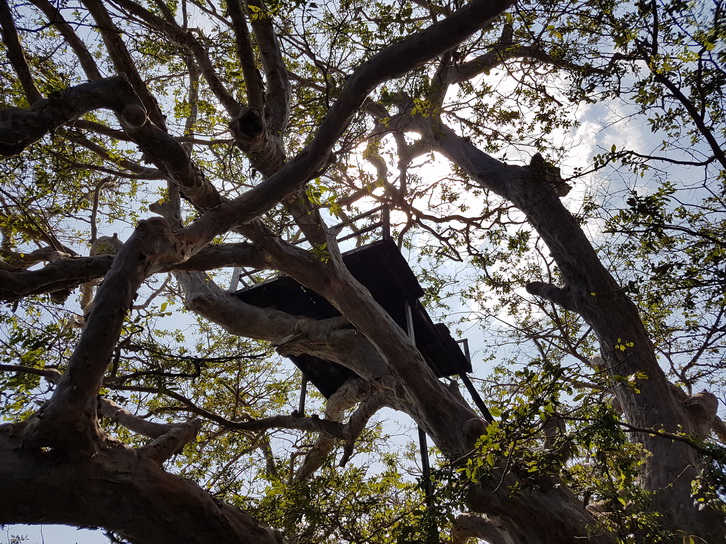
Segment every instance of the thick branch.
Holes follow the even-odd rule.
[[[109,399],[98,397],[99,414],[113,420],[133,432],[155,439],[154,441],[141,449],[147,456],[154,460],[160,465],[172,455],[178,452],[186,444],[195,438],[201,424],[197,421],[184,423],[168,424],[153,422],[139,417],[129,412]],[[41,369],[16,365],[0,365],[0,371],[11,371],[44,376],[48,381],[58,384],[63,374],[54,369]]]
[[[387,406],[387,396],[379,392],[369,396],[362,402],[351,416],[347,425],[347,435],[344,450],[344,454],[340,461],[339,466],[344,466],[353,455],[355,443],[358,438],[365,428],[370,418],[382,408]]]
[[[24,54],[11,13],[10,8],[6,0],[0,0],[0,28],[2,31],[2,38],[7,50],[7,55],[22,86],[29,103],[33,103],[42,98],[42,97],[35,84]]]
[[[123,78],[114,77],[79,85],[53,94],[50,98],[38,100],[30,109],[8,108],[0,110],[0,154],[9,156],[18,153],[56,127],[75,120],[83,114],[98,109],[109,109],[118,115],[126,132],[143,150],[147,159],[152,162],[179,187],[184,196],[201,209],[210,209],[219,205],[223,200],[215,188],[191,160],[183,146],[166,132],[147,119],[147,111],[140,105],[138,97]]]
[[[304,334],[293,336],[283,343],[277,344],[277,350],[282,355],[291,356],[306,354],[313,355],[321,359],[337,363],[350,369],[367,380],[378,382],[384,388],[390,389],[394,380],[381,355],[366,337],[353,328],[339,328],[329,327],[316,332],[310,329]]]
[[[99,445],[99,432],[96,419],[96,400],[106,368],[120,334],[127,311],[131,307],[138,288],[146,278],[163,264],[182,260],[183,252],[164,220],[153,219],[141,222],[134,233],[116,257],[106,279],[99,288],[92,310],[87,319],[86,326],[68,363],[68,367],[50,401],[41,409],[35,420],[36,426],[29,429],[31,442],[61,445],[70,449],[76,448],[87,453],[94,452]]]
[[[471,176],[473,180],[507,198],[522,211],[547,245],[562,275],[565,285],[568,307],[578,312],[597,334],[608,371],[617,375],[646,375],[647,379],[638,379],[637,387],[621,384],[614,391],[630,424],[640,428],[661,428],[675,432],[679,429],[691,429],[691,423],[683,408],[675,402],[664,373],[657,361],[653,347],[635,306],[604,267],[576,219],[565,208],[558,195],[559,182],[551,176],[540,157],[528,167],[511,167],[503,165],[445,127],[437,127],[432,136],[434,146]],[[644,479],[644,487],[655,492],[653,507],[655,511],[673,510],[669,505],[678,504],[683,507],[673,512],[668,523],[670,527],[719,540],[724,537],[721,518],[709,509],[698,511],[691,503],[691,486],[699,462],[697,454],[685,444],[675,442],[666,445],[651,436],[643,434],[637,437],[651,453]],[[550,296],[557,292],[545,289]]]
[[[206,275],[195,273],[178,273],[176,277],[184,289],[186,307],[221,325],[230,332],[236,335],[270,341],[278,344],[282,344],[298,336],[316,335],[333,327],[346,326],[346,321],[339,318],[320,321],[306,317],[293,315],[271,308],[261,308],[247,304],[237,297],[221,289]]]
[[[136,65],[121,37],[121,32],[114,23],[104,5],[100,0],[83,0],[83,3],[96,21],[98,29],[103,39],[110,57],[118,74],[124,76],[129,82],[136,93],[140,98],[143,105],[155,125],[165,130],[166,128],[163,115],[156,101],[149,91],[137,70]]]
[[[232,27],[235,35],[236,51],[241,64],[247,95],[248,105],[261,111],[264,109],[264,102],[263,85],[261,77],[257,67],[247,23],[240,0],[229,0],[227,4],[229,15],[232,21]]]
[[[195,239],[202,245],[232,227],[246,223],[270,209],[284,197],[300,187],[326,167],[331,149],[347,128],[351,119],[359,110],[368,94],[378,85],[388,80],[402,75],[449,50],[486,25],[512,4],[511,0],[474,0],[444,20],[433,24],[428,28],[390,46],[358,67],[346,81],[339,98],[332,106],[319,128],[315,137],[295,159],[290,161],[267,180],[233,201],[208,212],[187,229],[188,236]]]
[[[484,539],[491,544],[508,544],[508,540],[501,534],[492,521],[483,516],[479,516],[470,514],[462,514],[456,517],[451,533],[451,544],[468,544],[472,538]]]
[[[177,186],[184,197],[190,200],[194,205],[203,210],[215,208],[224,201],[212,183],[208,181],[201,170],[192,161],[184,147],[166,132],[145,119],[145,111],[135,104],[129,104],[122,109],[121,119],[126,131],[145,153],[146,157],[168,176]]]
[[[240,105],[217,75],[215,68],[209,57],[205,48],[191,32],[182,28],[174,22],[160,18],[136,3],[129,0],[115,0],[116,4],[138,17],[155,29],[169,37],[169,39],[191,51],[209,87],[231,117],[235,116],[239,113]]]
[[[264,70],[266,82],[266,116],[270,131],[273,135],[281,132],[286,127],[290,112],[290,86],[286,68],[272,23],[272,17],[266,13],[266,7],[261,0],[250,0],[248,5],[258,7],[265,15],[252,19],[252,28],[260,53],[261,62]]]
[[[55,451],[28,450],[16,434],[21,424],[0,426],[0,479],[3,483],[3,493],[0,499],[0,523],[56,523],[80,526],[103,527],[137,544],[163,544],[223,542],[246,544],[279,544],[285,541],[278,532],[261,525],[248,514],[222,503],[191,481],[161,470],[156,462],[142,452],[117,445],[103,450],[91,458],[70,458]]]
[[[120,114],[125,105],[138,103],[138,99],[120,77],[104,79],[75,86],[52,94],[49,98],[36,101],[29,109],[11,108],[0,109],[0,154],[6,156],[15,155],[50,131],[63,124],[77,119],[85,113],[98,109],[110,109]]]
[[[59,259],[38,270],[0,270],[0,300],[13,301],[32,294],[48,293],[65,289],[73,288],[81,284],[104,276],[110,268],[114,258],[108,254],[91,257],[71,258]],[[261,269],[269,267],[264,255],[251,244],[239,243],[235,244],[214,244],[206,247],[186,261],[175,264],[162,266],[159,272],[206,270],[224,267],[240,266]]]
[[[72,49],[89,80],[92,81],[102,78],[95,61],[85,45],[74,31],[70,24],[67,23],[58,9],[46,0],[30,0],[32,4],[42,11],[46,16],[49,22],[55,26],[55,27]]]
[[[487,523],[468,524],[481,536],[492,542],[527,542],[531,544],[567,544],[580,541],[592,544],[615,544],[616,539],[609,530],[598,527],[596,521],[584,508],[581,501],[562,484],[545,477],[525,485],[513,472],[496,468],[481,486],[472,486],[466,502],[474,512],[487,515]]]
[[[567,288],[562,288],[548,283],[540,282],[531,282],[526,285],[526,289],[528,293],[542,297],[568,310],[575,311],[577,309],[570,298]]]

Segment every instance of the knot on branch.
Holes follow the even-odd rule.
[[[233,135],[239,142],[252,142],[262,134],[265,128],[264,118],[261,112],[256,108],[248,107],[244,107],[238,116],[231,121],[229,125]]]
[[[575,306],[570,291],[566,287],[562,288],[545,282],[531,282],[526,285],[526,291],[530,294],[542,297],[552,302],[561,306],[566,309],[576,311]]]
[[[176,235],[166,220],[160,217],[151,217],[151,218],[140,221],[137,228],[141,241],[140,254],[148,260],[149,266],[152,270],[157,270],[166,265],[184,261],[186,257],[185,253],[187,249],[184,244]]]
[[[281,144],[281,139],[270,134],[269,128],[266,117],[259,109],[252,107],[243,107],[238,115],[229,124],[235,143],[239,149],[248,155],[255,168],[266,175],[270,175],[278,169],[284,160],[284,154]]]
[[[706,390],[702,391],[682,400],[682,405],[684,406],[693,426],[693,431],[698,437],[703,439],[707,437],[713,425],[717,415],[719,402],[716,396]]]
[[[462,427],[463,432],[469,439],[475,440],[486,433],[488,425],[485,421],[480,418],[471,418],[464,423]]]
[[[128,104],[123,109],[121,115],[121,120],[129,129],[134,130],[140,129],[146,122],[147,118],[146,111],[140,105],[134,104]]]
[[[557,196],[562,197],[566,196],[572,188],[570,185],[565,182],[561,176],[560,168],[546,162],[544,158],[541,154],[537,153],[532,157],[529,167],[530,171],[530,180],[537,182],[543,182],[553,187]]]

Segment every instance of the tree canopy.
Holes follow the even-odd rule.
[[[102,528],[113,542],[374,543],[453,542],[526,543],[724,542],[726,430],[717,410],[724,397],[726,333],[726,118],[726,22],[722,0],[433,1],[166,0],[0,0],[0,298],[0,396],[5,424],[0,425],[0,523],[54,523]],[[459,380],[439,376],[425,351],[344,264],[345,251],[377,241],[383,228],[417,274],[427,311],[472,345],[473,382],[488,407],[476,403]],[[240,291],[285,277],[331,310],[314,316],[247,299]],[[317,392],[286,358],[313,357],[344,377],[334,391]],[[420,465],[413,428],[433,442],[431,471]]]

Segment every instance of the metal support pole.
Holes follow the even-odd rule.
[[[415,346],[415,333],[414,329],[412,312],[411,307],[407,299],[404,303],[405,305],[406,329],[407,335],[412,344]]]
[[[456,341],[457,343],[462,345],[464,349],[464,354],[471,368],[471,359],[469,345],[468,339],[464,338]]]
[[[381,216],[382,224],[382,236],[383,240],[387,240],[391,239],[390,226],[390,212],[388,206],[385,204],[383,204],[381,213],[382,217]]]
[[[458,374],[477,407],[478,407],[484,418],[489,423],[493,423],[493,418],[484,402],[470,380],[466,372],[458,372]],[[456,341],[464,347],[464,354],[469,364],[469,368],[472,368],[471,359],[468,340],[466,339]]]
[[[301,388],[298,412],[300,416],[305,416],[305,410],[306,396],[308,380],[305,374],[303,373],[301,383]]]
[[[433,485],[431,480],[431,476],[426,433],[418,426],[419,444],[420,448],[423,476],[423,484],[427,508],[429,516],[424,518],[428,535],[428,544],[439,544],[439,532],[433,516],[435,506],[434,501]]]
[[[438,529],[433,519],[434,505],[433,487],[431,479],[431,474],[426,434],[422,428],[418,426],[418,432],[422,469],[422,480],[427,508],[429,516],[426,521],[429,544],[435,544],[439,542],[439,536]],[[409,302],[405,301],[406,328],[409,339],[415,346],[415,337],[412,312]]]
[[[458,374],[465,386],[467,390],[482,414],[485,420],[489,423],[493,423],[493,418],[487,407],[483,401],[475,387],[473,385],[466,373],[462,372]]]

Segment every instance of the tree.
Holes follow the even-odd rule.
[[[432,541],[431,524],[450,526],[453,541],[526,542],[723,541],[723,450],[707,438],[719,425],[714,394],[691,390],[705,376],[719,386],[723,329],[723,84],[723,16],[720,2],[704,7],[681,2],[428,2],[316,4],[312,2],[102,2],[9,4],[0,0],[4,56],[0,148],[3,155],[1,295],[5,301],[2,376],[8,422],[0,428],[4,490],[0,523],[52,522],[96,526],[131,542]],[[525,367],[501,367],[489,399],[496,421],[487,425],[456,390],[438,380],[418,349],[344,265],[333,224],[382,203],[394,211],[394,235],[429,265],[465,259],[482,277],[467,287],[469,296],[497,296],[481,313],[514,321],[518,342],[530,341],[535,350]],[[668,157],[615,146],[594,159],[596,169],[620,161],[644,175],[683,146],[697,158],[676,160],[704,168],[705,201],[672,207],[672,180],[653,194],[629,193],[629,206],[607,224],[631,252],[614,279],[582,229],[592,213],[610,210],[590,200],[577,216],[562,204],[572,185],[555,165],[567,153],[560,136],[575,125],[574,108],[597,100],[623,101],[663,136]],[[245,303],[218,286],[234,267],[284,273],[329,301],[343,316],[317,320]],[[425,497],[401,475],[399,456],[385,450],[380,428],[368,422],[384,406],[409,415],[441,451],[436,495]],[[294,377],[276,369],[280,355],[311,354],[353,370],[356,376],[325,402],[325,418],[290,411]],[[343,462],[366,451],[383,461],[377,476],[367,476],[360,464],[337,469],[330,460],[342,446]],[[430,303],[445,304],[446,267],[426,274]],[[706,289],[722,290],[700,320],[690,317]],[[657,356],[671,339],[670,371],[687,389],[671,383]],[[448,160],[447,174],[432,182],[430,156]],[[653,288],[671,284],[683,295],[656,301]],[[690,310],[685,320],[664,328],[663,317]],[[123,243],[110,230],[126,224],[134,230]],[[168,320],[183,314],[189,335]],[[671,276],[656,267],[667,264],[685,273]]]

